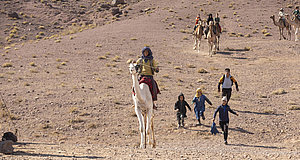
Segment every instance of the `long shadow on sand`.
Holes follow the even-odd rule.
[[[197,129],[187,128],[185,127],[184,129],[192,131],[208,132],[210,132],[210,130],[211,126],[206,125],[202,124],[201,126],[203,126],[207,128],[209,128],[209,130],[205,129],[200,130],[202,129]],[[253,134],[255,133],[251,132],[239,127],[235,127],[237,128],[229,128],[229,130],[235,131],[248,134]],[[219,127],[217,127],[220,132],[221,130],[221,128]],[[195,125],[194,127],[196,127]]]
[[[240,144],[227,144],[230,146],[247,147],[250,147],[261,148],[276,149],[284,149],[284,147],[269,146],[255,145]]]
[[[245,111],[235,110],[235,111],[243,113],[255,114],[264,115],[273,115],[278,116],[282,116],[285,114],[268,113],[266,113],[251,111]]]
[[[233,52],[221,51],[217,51],[216,55],[217,54],[228,55],[235,54]]]
[[[57,145],[55,144],[47,143],[43,143],[29,142],[17,142],[13,144],[16,145],[28,145],[32,144],[37,145]]]
[[[51,154],[47,154],[31,153],[20,151],[16,151],[18,152],[14,152],[13,155],[27,156],[38,157],[48,157],[63,158],[70,158],[85,159],[103,159],[106,157],[90,156],[73,156],[61,155]]]

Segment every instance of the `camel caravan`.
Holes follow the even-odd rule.
[[[291,19],[290,15],[284,13],[284,9],[282,7],[280,10],[278,16],[278,21],[275,20],[275,16],[274,15],[270,16],[275,26],[277,26],[279,29],[279,35],[280,35],[279,39],[280,41],[282,36],[284,39],[288,39],[284,36],[283,31],[285,29],[286,29],[289,37],[289,40],[291,40],[291,33],[292,27],[291,27],[292,25],[295,31],[295,41],[298,41],[298,31],[300,27],[300,19],[299,6],[297,6],[293,12],[293,16]]]
[[[219,50],[220,38],[220,36],[222,32],[220,24],[220,19],[218,14],[217,12],[215,19],[212,16],[212,14],[209,14],[208,19],[203,21],[200,19],[200,15],[197,16],[193,34],[194,40],[195,38],[194,48],[192,49],[197,50],[198,50],[198,54],[200,51],[201,40],[204,35],[205,35],[205,39],[207,39],[209,47],[209,56],[211,56],[214,54],[216,54],[216,51]]]
[[[159,69],[153,57],[152,52],[149,47],[144,47],[142,50],[142,56],[136,62],[132,60],[128,61],[130,74],[132,75],[132,80],[133,84],[132,89],[132,96],[134,103],[135,112],[139,122],[139,127],[141,139],[140,148],[146,148],[147,143],[154,148],[156,147],[156,143],[154,133],[154,112],[157,108],[154,103],[157,99],[157,94],[160,94],[157,83],[153,78],[154,74],[159,72]],[[200,51],[200,46],[202,37],[206,38],[209,45],[209,57],[216,53],[219,48],[220,34],[221,36],[222,30],[220,24],[220,19],[218,13],[214,19],[210,13],[206,21],[201,21],[199,13],[196,19],[193,34],[195,41],[193,49]],[[233,82],[235,83],[237,92],[239,91],[237,81],[231,76],[229,68],[225,68],[226,74],[219,80],[218,90],[220,93],[220,85],[222,85],[222,105],[215,111],[214,116],[219,112],[220,120],[223,119],[228,120],[228,117],[223,115],[228,115],[228,111],[236,115],[239,115],[231,110],[228,105],[231,94]],[[276,22],[274,14],[270,17],[273,21],[275,25],[279,27],[280,36],[279,41],[282,37],[286,39],[282,30],[286,29],[289,35],[289,39],[291,40],[291,26],[295,27],[295,41],[298,41],[297,35],[300,25],[299,9],[295,8],[293,20],[290,16],[283,13],[283,9],[280,9],[278,22],[277,20]],[[179,110],[177,112],[178,127],[184,127],[184,119],[186,116],[186,106],[191,111],[190,107],[184,99],[183,92],[178,96],[178,100],[175,105],[175,110]],[[204,104],[206,100],[211,106],[212,104],[207,97],[202,94],[202,90],[198,87],[193,103],[195,102],[195,108],[199,105],[201,106],[199,112],[202,114],[197,114],[195,109],[196,118],[201,126],[200,117],[205,120],[204,113],[203,113],[205,109]],[[221,123],[224,121],[219,121],[224,135],[225,144],[227,145],[228,125],[229,121],[225,123]],[[216,128],[212,126],[211,132],[215,133]],[[213,120],[213,124],[215,127],[214,118]],[[200,110],[202,106],[204,110]]]

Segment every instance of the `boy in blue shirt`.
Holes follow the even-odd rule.
[[[229,124],[229,120],[228,111],[238,116],[238,114],[229,108],[231,107],[229,105],[228,107],[227,98],[225,95],[222,99],[222,105],[219,106],[214,113],[213,118],[213,123],[215,120],[216,114],[219,113],[219,123],[224,135],[224,142],[227,146],[228,129]]]
[[[203,94],[202,95],[202,91],[199,87],[196,91],[196,94],[192,101],[192,104],[194,104],[194,111],[196,115],[196,119],[198,120],[199,125],[201,125],[200,119],[200,115],[204,121],[205,119],[204,113],[205,109],[205,101],[211,105],[212,105],[211,101]]]

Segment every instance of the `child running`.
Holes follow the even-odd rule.
[[[191,109],[189,105],[185,100],[184,95],[183,93],[179,93],[181,94],[178,96],[178,100],[175,104],[175,105],[174,109],[177,110],[177,116],[178,124],[178,128],[183,127],[184,127],[184,118],[188,117],[186,115],[186,105],[191,112]],[[182,120],[182,124],[181,122]]]
[[[224,135],[224,141],[225,145],[229,144],[227,142],[228,132],[229,120],[228,111],[238,116],[238,114],[232,110],[231,111],[230,106],[228,106],[227,102],[227,98],[225,95],[222,99],[222,105],[219,106],[214,113],[213,118],[213,123],[215,120],[216,114],[219,113],[219,123]]]
[[[200,119],[200,115],[204,121],[205,119],[204,113],[205,109],[205,101],[211,105],[212,105],[211,101],[203,94],[201,89],[199,87],[196,91],[196,94],[192,101],[192,104],[194,104],[194,111],[196,115],[196,119],[198,120],[198,125],[201,125]]]

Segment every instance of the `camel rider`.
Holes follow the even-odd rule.
[[[218,27],[221,33],[222,29],[221,31],[220,20],[219,15],[220,14],[216,13],[215,22],[216,27]]]
[[[149,47],[144,47],[142,50],[142,57],[137,60],[137,64],[140,68],[140,78],[139,83],[144,83],[148,84],[150,91],[151,92],[153,101],[156,101],[157,99],[157,94],[161,93],[160,92],[156,82],[153,78],[154,72],[158,73],[159,71],[159,69],[156,62],[153,58],[152,52]],[[157,109],[154,103],[153,104],[153,108],[156,109]]]
[[[281,20],[286,28],[286,26],[285,15],[284,10],[285,9],[281,8],[278,15],[279,17],[279,23]]]
[[[198,14],[195,20],[195,21],[194,32],[199,24],[199,21],[201,21],[200,14]]]
[[[209,13],[206,23],[207,21],[207,26],[205,32],[205,36],[206,34],[205,38],[207,38],[207,35],[209,31],[209,25],[210,21],[214,22],[214,20],[211,13],[210,15]],[[215,32],[215,31],[214,30],[214,32]]]
[[[296,19],[297,17],[299,21],[300,19],[300,15],[299,6],[296,6],[294,12],[293,10],[293,15],[294,15]]]

